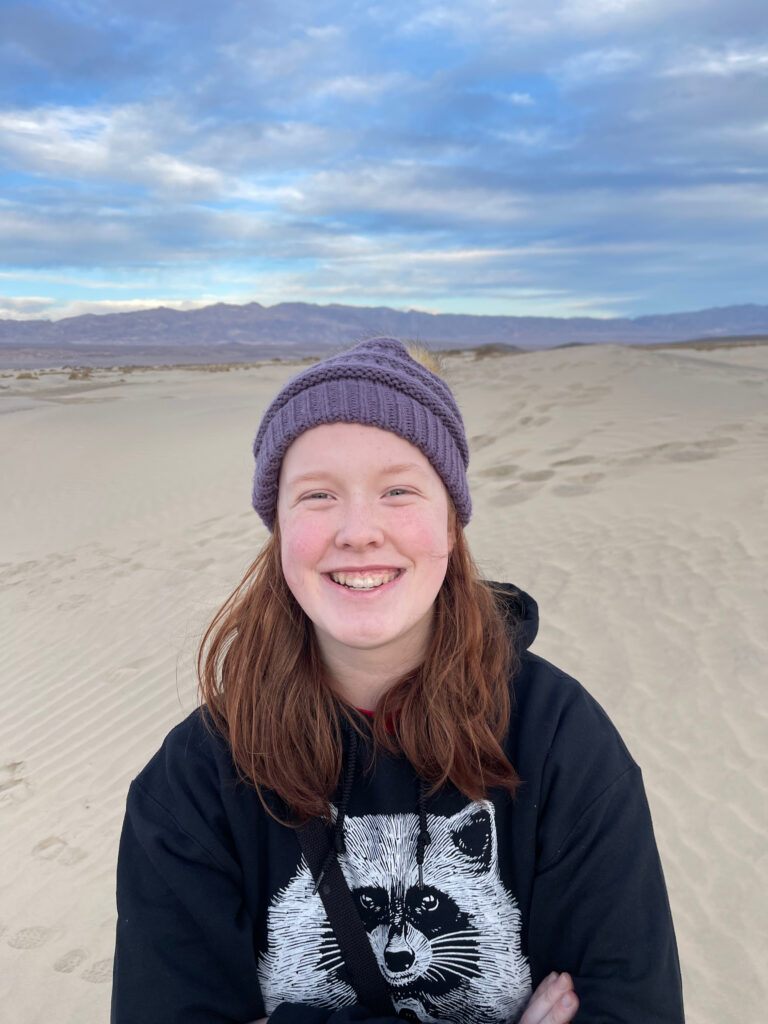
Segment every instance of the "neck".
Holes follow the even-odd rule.
[[[416,668],[425,659],[426,645],[423,637],[404,638],[394,655],[389,647],[360,650],[338,645],[318,636],[318,641],[324,664],[330,676],[335,691],[341,698],[358,708],[374,711],[382,696],[401,679]]]

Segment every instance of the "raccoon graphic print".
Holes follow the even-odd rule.
[[[530,969],[520,947],[521,920],[517,904],[500,879],[494,808],[490,802],[472,803],[450,817],[426,815],[431,841],[424,850],[423,885],[419,884],[416,850],[419,823],[417,814],[347,816],[344,823],[345,853],[338,858],[399,1016],[416,1022],[450,1021],[459,1024],[506,1024],[518,1020],[531,994]],[[358,999],[344,977],[341,955],[304,857],[295,875],[273,898],[267,915],[267,950],[259,959],[259,979],[267,1014],[281,1002],[303,1002],[330,1008],[354,1004]]]

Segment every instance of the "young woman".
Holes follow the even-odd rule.
[[[537,629],[536,602],[515,588],[480,581],[463,538],[472,507],[467,482],[468,448],[461,416],[447,384],[394,340],[378,338],[304,370],[281,391],[267,410],[256,438],[253,503],[272,536],[208,630],[198,659],[203,707],[175,728],[130,788],[118,866],[118,919],[112,1024],[326,1024],[395,1019],[462,1024],[683,1021],[680,978],[672,923],[640,773],[606,715],[577,682],[528,651]],[[317,888],[323,871],[338,862],[397,1015],[378,1018],[356,995]],[[317,880],[302,853],[297,826],[317,819],[327,820],[330,844]]]

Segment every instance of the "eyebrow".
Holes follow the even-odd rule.
[[[423,475],[423,467],[415,463],[400,463],[398,464],[391,464],[382,468],[378,475],[382,477],[397,475],[404,473],[416,471]],[[292,486],[310,481],[322,479],[333,478],[334,474],[320,469],[309,471],[298,476],[289,478],[288,483]]]

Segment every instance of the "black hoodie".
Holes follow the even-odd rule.
[[[506,751],[524,783],[514,801],[503,791],[491,791],[485,802],[471,803],[450,785],[423,804],[423,787],[405,758],[379,754],[369,772],[364,750],[336,819],[343,818],[339,858],[400,1018],[461,1024],[505,1024],[518,1019],[533,989],[552,969],[571,973],[580,1002],[576,1023],[677,1024],[683,1020],[680,974],[670,911],[640,773],[610,720],[579,683],[528,651],[537,631],[537,607],[530,597],[508,587],[507,613],[521,656]],[[294,832],[267,815],[252,787],[239,780],[228,749],[197,711],[171,731],[160,750],[131,785],[120,847],[117,883],[118,920],[111,1024],[244,1024],[269,1014],[270,1024],[337,1024],[375,1020],[356,1000]]]

